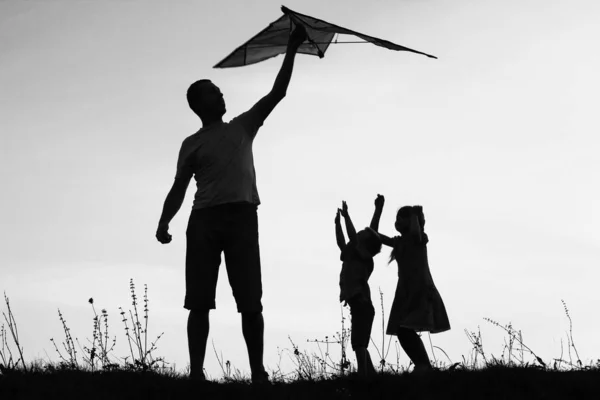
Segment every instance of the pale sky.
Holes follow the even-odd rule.
[[[430,267],[449,314],[452,331],[430,336],[456,363],[471,350],[464,331],[481,328],[486,351],[501,355],[504,333],[482,319],[486,317],[521,328],[525,343],[546,360],[558,357],[568,324],[560,299],[567,301],[574,324],[574,340],[584,361],[600,357],[597,281],[600,245],[597,172],[600,168],[597,112],[600,62],[597,49],[599,5],[594,1],[527,0],[523,1],[461,0],[345,1],[289,0],[285,5],[296,11],[437,56],[438,60],[407,52],[395,52],[368,44],[331,46],[323,59],[299,54],[287,96],[260,130],[253,146],[261,204],[259,211],[265,325],[265,363],[268,369],[277,368],[277,348],[291,348],[288,335],[304,350],[318,351],[307,339],[322,339],[340,330],[339,273],[341,268],[333,223],[336,208],[346,199],[356,227],[368,226],[377,192],[387,197],[380,230],[391,236],[396,209],[405,204],[423,204],[427,221]],[[117,357],[129,354],[117,307],[130,308],[129,279],[134,278],[141,298],[144,282],[149,286],[151,340],[164,331],[156,353],[182,369],[188,364],[184,294],[185,230],[196,186],[191,184],[183,207],[171,224],[172,244],[160,245],[154,236],[164,199],[172,183],[180,142],[201,126],[186,104],[185,91],[194,80],[208,77],[221,88],[228,106],[227,121],[246,110],[270,90],[283,59],[279,57],[252,66],[218,70],[211,67],[282,14],[279,1],[164,1],[4,0],[0,2],[0,175],[4,194],[0,200],[0,287],[10,298],[27,360],[47,357],[58,360],[49,338],[64,340],[56,308],[62,311],[74,335],[83,343],[92,336],[92,313],[87,298],[109,311],[110,333],[117,336]],[[239,318],[222,265],[205,366],[213,378],[221,375],[210,341],[236,367],[249,371]],[[384,291],[386,312],[391,306],[397,277],[396,264],[388,265],[389,249],[377,256],[370,284],[378,311],[378,288]],[[381,315],[376,314],[372,338],[381,342]],[[400,363],[409,364],[402,351]]]

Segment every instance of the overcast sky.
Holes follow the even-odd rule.
[[[594,1],[527,0],[523,1],[459,0],[345,1],[289,0],[285,5],[296,11],[437,56],[439,60],[365,44],[331,46],[323,59],[299,54],[287,96],[260,129],[253,146],[261,204],[259,211],[265,322],[265,364],[276,369],[279,349],[291,348],[288,335],[304,350],[318,350],[305,340],[331,336],[340,330],[339,275],[341,266],[334,230],[335,210],[345,199],[357,228],[369,224],[377,192],[387,197],[380,230],[392,236],[396,209],[405,204],[424,205],[431,272],[448,310],[452,331],[430,336],[456,362],[471,351],[464,330],[482,329],[485,350],[501,355],[504,333],[482,319],[488,317],[522,330],[525,343],[546,361],[559,356],[568,325],[560,299],[570,307],[575,342],[584,361],[600,357],[597,281],[600,256],[599,170],[598,107],[600,56],[597,50],[599,4]],[[60,307],[74,336],[83,342],[92,336],[92,312],[87,299],[108,310],[111,335],[117,335],[117,356],[129,354],[117,307],[130,308],[129,279],[134,278],[140,298],[145,284],[149,287],[150,339],[164,331],[156,353],[182,369],[188,364],[184,294],[185,230],[196,186],[191,184],[183,207],[171,224],[172,244],[160,245],[154,236],[163,201],[173,181],[180,142],[201,126],[186,104],[185,91],[194,80],[208,77],[221,88],[227,103],[227,120],[245,111],[270,90],[283,58],[279,57],[252,66],[218,70],[211,67],[282,14],[279,1],[164,1],[4,0],[0,2],[0,176],[4,195],[0,197],[0,287],[9,296],[27,359],[57,358],[49,338],[62,342],[62,329],[56,310]],[[211,376],[221,376],[212,345],[243,372],[249,371],[239,318],[222,265],[205,366]],[[386,313],[391,306],[397,277],[396,264],[387,265],[388,249],[378,256],[370,282],[377,310],[379,287],[384,293]],[[381,341],[381,314],[374,321],[373,340]]]

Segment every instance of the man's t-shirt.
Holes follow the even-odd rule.
[[[188,137],[183,141],[180,151],[177,166],[176,178],[188,178],[194,175],[196,181],[197,189],[193,204],[193,209],[199,209],[222,204],[244,202],[259,205],[260,201],[256,184],[256,175],[253,161],[252,144],[255,136],[263,121],[251,110],[235,118],[228,123],[222,123],[205,128]]]

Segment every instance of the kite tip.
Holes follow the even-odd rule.
[[[438,59],[438,57],[431,55],[427,55],[427,57],[435,59]]]

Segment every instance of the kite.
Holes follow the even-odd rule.
[[[307,34],[307,40],[298,48],[298,53],[313,55],[323,58],[326,51],[331,43],[371,43],[391,50],[412,52],[433,58],[437,57],[384,40],[353,31],[316,18],[298,13],[282,6],[283,15],[234,51],[213,67],[216,68],[225,68],[236,67],[254,64],[285,53],[287,48],[288,38],[295,25],[303,25]],[[341,42],[333,41],[335,34],[354,35],[364,40],[364,42]]]

